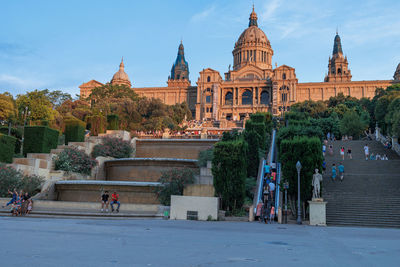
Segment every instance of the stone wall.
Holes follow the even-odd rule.
[[[190,168],[194,170],[199,170],[196,164],[197,160],[178,159],[148,158],[132,158],[130,159],[119,159],[107,161],[105,163],[106,176],[106,180],[111,181],[133,181],[156,182],[160,177],[162,172],[174,168]]]
[[[186,140],[164,139],[142,140],[138,139],[136,142],[136,157],[141,158],[169,158],[192,159],[197,159],[199,152],[207,149],[212,147],[219,140],[215,139],[195,140]]]
[[[184,196],[180,196],[172,195],[171,198],[171,209],[170,218],[176,220],[187,220],[187,211],[193,211],[197,212],[198,216],[198,220],[207,220],[210,215],[212,220],[218,220],[218,206],[219,202],[217,197],[206,197]]]

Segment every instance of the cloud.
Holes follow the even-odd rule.
[[[196,22],[201,21],[207,18],[208,17],[215,11],[216,7],[214,5],[192,16],[191,20],[192,22]]]
[[[25,79],[15,76],[7,74],[0,74],[0,85],[5,84],[9,86],[9,87],[26,89],[30,89],[42,87],[44,83],[37,80],[31,79]]]
[[[263,22],[267,21],[273,18],[277,10],[280,5],[280,2],[283,0],[271,0],[266,2],[260,15],[260,20]]]

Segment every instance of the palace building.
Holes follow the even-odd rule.
[[[178,103],[187,102],[196,120],[209,120],[220,122],[221,127],[232,121],[241,121],[252,113],[268,111],[276,115],[288,110],[293,103],[309,100],[326,100],[341,93],[358,98],[366,97],[373,98],[376,88],[384,88],[400,81],[400,63],[395,72],[393,80],[353,81],[347,57],[343,53],[340,36],[336,33],[334,40],[333,51],[328,63],[328,72],[323,82],[299,83],[294,68],[287,65],[273,66],[272,59],[274,52],[266,35],[258,26],[256,14],[253,7],[249,20],[248,26],[239,37],[232,52],[233,56],[233,68],[222,76],[219,72],[210,68],[200,71],[196,86],[192,86],[189,76],[189,65],[185,58],[183,42],[179,46],[176,61],[173,63],[166,87],[160,87],[132,88],[132,83],[125,71],[122,60],[119,69],[114,75],[110,83],[130,86],[139,96],[151,98],[159,98],[166,104],[170,105]],[[80,93],[82,98],[89,96],[92,89],[104,85],[94,79],[80,86]]]

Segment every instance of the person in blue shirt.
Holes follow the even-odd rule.
[[[326,161],[324,160],[322,164],[323,172],[324,174],[326,170]]]
[[[335,164],[333,162],[332,167],[332,179],[334,182],[336,178],[336,174],[337,172]]]
[[[8,189],[8,193],[12,195],[12,199],[5,205],[7,206],[3,206],[3,208],[9,206],[11,204],[15,203],[17,198],[18,193],[17,192],[15,188],[12,192],[9,190]]]
[[[264,168],[264,174],[270,174],[271,168],[269,165],[265,165]]]
[[[341,162],[340,165],[338,167],[340,176],[340,180],[343,181],[344,175],[344,166]]]

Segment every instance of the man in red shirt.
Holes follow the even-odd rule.
[[[119,212],[120,204],[119,200],[118,202],[119,195],[120,194],[118,194],[114,191],[112,195],[111,203],[110,203],[112,211],[113,213],[114,209],[113,204],[118,204],[118,206],[116,210],[118,212]]]

